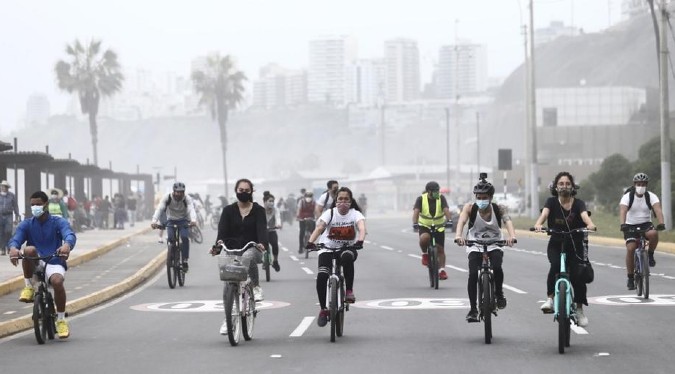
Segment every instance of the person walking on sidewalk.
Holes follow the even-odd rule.
[[[20,253],[19,248],[26,242],[23,255],[27,257],[48,256],[55,253],[59,254],[45,264],[45,276],[54,291],[54,296],[57,314],[56,331],[59,338],[64,339],[69,337],[69,325],[65,318],[66,294],[64,283],[65,273],[67,269],[67,260],[76,243],[76,235],[65,218],[59,216],[51,215],[48,210],[48,197],[42,190],[31,194],[30,201],[32,217],[21,222],[17,227],[15,234],[9,242],[10,254],[10,262],[17,267]],[[23,259],[22,264],[25,286],[20,295],[19,301],[29,303],[33,302],[34,290],[32,283],[32,277],[37,261]]]
[[[13,223],[21,221],[16,197],[13,193],[9,191],[11,187],[7,181],[3,180],[0,184],[0,255],[6,255],[7,245],[8,241],[12,235]],[[15,220],[12,219],[14,214]]]

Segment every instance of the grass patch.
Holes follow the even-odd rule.
[[[623,234],[619,229],[620,225],[618,215],[605,212],[597,212],[593,211],[591,217],[591,218],[598,229],[598,235],[607,237],[623,239]],[[536,220],[523,216],[512,216],[513,222],[516,229],[529,230],[529,228],[533,226]],[[659,240],[666,242],[675,242],[675,232],[671,230],[672,231],[659,232]]]

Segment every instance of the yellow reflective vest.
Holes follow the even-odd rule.
[[[418,225],[425,227],[430,228],[433,223],[436,227],[436,231],[441,232],[445,231],[444,222],[445,224],[445,219],[443,211],[441,207],[441,197],[440,197],[434,201],[436,202],[435,207],[436,207],[434,216],[431,216],[429,202],[429,198],[428,193],[422,193],[422,204],[418,221]]]

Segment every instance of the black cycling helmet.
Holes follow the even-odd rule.
[[[473,190],[473,194],[486,194],[490,196],[494,195],[495,190],[494,186],[485,179],[487,175],[483,173],[481,173],[481,177],[478,183],[474,186]]]
[[[649,182],[649,178],[647,174],[640,172],[636,174],[635,174],[633,178],[633,182]]]
[[[173,191],[185,191],[185,184],[181,182],[175,182],[173,185]]]
[[[440,189],[440,187],[438,183],[434,181],[431,181],[426,184],[425,189],[427,191],[439,191]]]

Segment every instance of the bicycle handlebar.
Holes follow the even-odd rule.
[[[226,253],[233,255],[237,255],[240,256],[248,250],[248,249],[256,247],[258,243],[251,241],[247,242],[242,248],[238,249],[230,249],[226,247],[224,243],[218,244],[218,243],[213,245],[212,250],[216,250],[219,254],[223,249]]]
[[[318,251],[322,249],[326,249],[332,251],[339,251],[351,249],[358,250],[359,250],[363,248],[359,246],[349,245],[344,245],[338,248],[334,248],[326,246],[324,243],[317,243],[313,248],[305,249],[310,252],[317,251]]]
[[[593,230],[586,228],[587,227],[573,229],[568,231],[565,231],[551,228],[543,227],[542,226],[541,231],[537,231],[534,227],[530,227],[529,231],[538,232],[544,232],[550,235],[567,235],[575,233],[592,233],[597,232],[597,227]]]
[[[507,245],[507,240],[499,239],[479,239],[475,240],[465,239],[464,241],[466,246],[468,247],[476,245],[485,246],[491,245],[495,245],[502,246]],[[513,239],[513,243],[517,243],[517,239]],[[455,239],[455,243],[457,243],[459,239]]]
[[[54,257],[67,257],[64,255],[60,254],[57,252],[55,252],[49,255],[43,256],[26,256],[22,253],[20,252],[18,257],[17,258],[29,260],[36,260],[47,261]]]
[[[175,228],[188,228],[192,225],[189,223],[188,223],[180,225],[175,223],[173,224],[159,224],[159,223],[155,225],[158,226],[154,229],[166,230],[167,226],[172,226]]]

